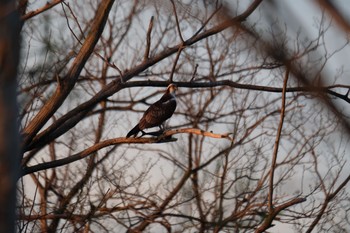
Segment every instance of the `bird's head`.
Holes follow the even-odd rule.
[[[170,94],[175,94],[175,92],[177,89],[177,85],[173,84],[169,84],[167,88],[167,92],[172,93]]]

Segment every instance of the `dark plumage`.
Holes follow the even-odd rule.
[[[171,83],[167,88],[165,93],[158,101],[153,104],[148,108],[139,122],[127,135],[127,138],[133,135],[136,137],[139,132],[145,130],[143,129],[159,126],[160,128],[163,123],[172,116],[176,108],[176,102],[175,91],[177,90],[177,86]]]

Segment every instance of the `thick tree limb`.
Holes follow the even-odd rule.
[[[108,0],[106,1],[102,1],[97,10],[95,15],[95,19],[91,27],[91,30],[86,39],[75,59],[67,74],[62,81],[62,85],[58,85],[53,95],[44,105],[38,113],[24,129],[23,131],[24,141],[24,145],[29,144],[38,131],[43,127],[50,118],[62,104],[67,97],[70,92],[73,88],[86,62],[92,53],[94,48],[98,41],[102,33],[109,14],[109,12],[115,0]]]
[[[336,4],[329,0],[317,0],[318,4],[324,9],[326,10],[326,11],[337,24],[345,31],[350,32],[350,24],[346,18],[347,17],[344,17],[338,9],[337,10]]]

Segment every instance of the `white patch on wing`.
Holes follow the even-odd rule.
[[[174,97],[162,103],[162,105],[167,105],[172,102],[176,102],[176,99]]]

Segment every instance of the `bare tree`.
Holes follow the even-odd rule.
[[[19,118],[22,137],[21,177],[18,182],[18,214],[17,229],[21,232],[121,232],[256,232],[273,231],[279,227],[310,232],[318,230],[348,231],[348,184],[350,178],[346,156],[349,128],[346,109],[349,102],[349,86],[344,78],[347,72],[340,67],[334,72],[332,59],[347,51],[349,44],[345,35],[336,46],[329,42],[336,27],[348,33],[348,24],[335,5],[325,1],[316,1],[312,7],[317,10],[313,27],[305,28],[297,18],[280,13],[290,8],[284,2],[255,0],[244,4],[239,1],[104,1],[91,1],[73,2],[57,0],[38,6],[22,0],[16,5],[21,16],[23,42],[17,96],[20,106]],[[159,97],[170,82],[178,85],[177,108],[164,133],[156,137],[124,138],[127,133],[151,103]]]

